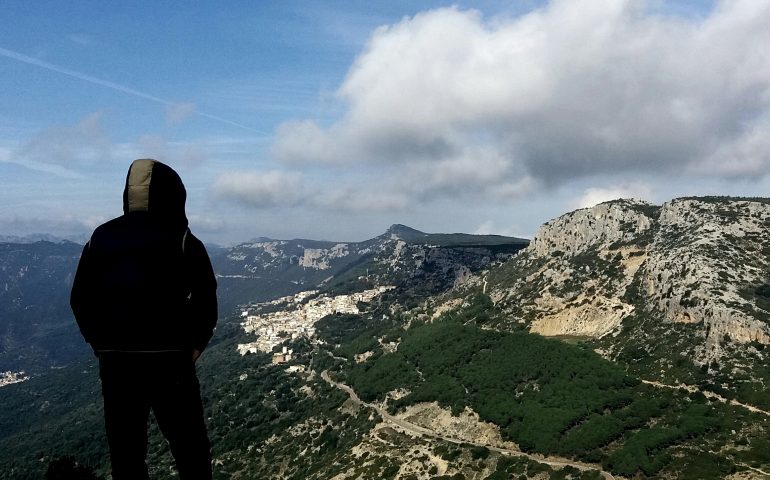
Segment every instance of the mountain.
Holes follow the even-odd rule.
[[[69,293],[82,246],[68,241],[56,242],[38,241],[31,243],[0,243],[0,372],[21,370],[32,374],[42,372],[53,366],[61,366],[89,353],[80,336],[69,308]]]
[[[381,236],[364,242],[350,243],[307,240],[273,240],[264,238],[230,248],[214,247],[209,249],[213,265],[218,277],[220,302],[223,311],[232,311],[236,305],[267,300],[309,289],[341,285],[338,278],[353,275],[357,267],[368,266],[374,282],[385,280],[373,277],[375,270],[384,275],[398,268],[399,260],[382,268],[382,260],[399,248],[399,253],[423,256],[426,269],[446,258],[457,260],[458,276],[477,269],[493,260],[501,261],[526,245],[526,240],[507,237],[478,236],[459,234],[443,235],[427,234],[402,226],[393,226]],[[75,359],[90,355],[90,351],[81,338],[69,308],[69,291],[83,245],[40,234],[22,242],[0,243],[0,371],[40,373],[52,367],[60,367]],[[435,247],[413,242],[420,237],[433,243]],[[50,240],[36,240],[37,236]]]
[[[66,242],[81,243],[81,244],[86,242],[88,238],[81,235],[73,237],[63,238],[48,234],[39,233],[37,234],[32,234],[23,236],[11,235],[0,235],[0,243],[5,243],[26,244],[39,242],[62,243]]]
[[[364,242],[335,242],[298,239],[292,240],[276,240],[264,238],[212,253],[212,263],[218,278],[220,297],[225,299],[224,308],[233,308],[237,305],[255,301],[259,302],[307,290],[322,288],[341,288],[347,282],[352,284],[351,288],[359,288],[360,277],[366,277],[370,284],[387,282],[402,282],[406,280],[385,280],[405,272],[423,278],[431,277],[430,272],[440,267],[442,275],[430,281],[442,284],[453,275],[457,277],[479,269],[491,262],[505,260],[528,244],[528,240],[518,238],[489,235],[445,234],[427,234],[402,225],[393,225],[384,234]]]
[[[463,234],[427,234],[401,226],[394,226],[380,236],[364,242],[347,243],[306,240],[277,240],[262,238],[230,248],[211,248],[210,253],[218,280],[222,319],[200,368],[210,373],[203,387],[213,399],[228,400],[232,374],[242,375],[243,367],[235,346],[249,339],[240,327],[240,309],[248,305],[309,289],[321,289],[325,295],[333,295],[378,283],[400,286],[397,297],[417,302],[425,292],[436,292],[460,283],[493,262],[504,262],[528,244],[528,240],[497,236],[478,236]],[[0,416],[1,448],[0,471],[10,472],[0,478],[38,478],[47,460],[58,465],[72,456],[103,469],[106,454],[101,436],[93,443],[86,445],[91,437],[88,432],[100,432],[98,383],[93,357],[85,355],[44,374],[44,368],[30,368],[31,362],[13,364],[11,369],[25,369],[34,374],[30,380],[0,388],[0,400],[6,407]],[[16,272],[17,279],[34,279],[30,288],[49,300],[47,306],[58,314],[41,316],[66,331],[70,338],[58,345],[84,352],[87,348],[80,338],[68,308],[68,295],[81,247],[73,244],[54,244],[39,242],[31,245],[2,245],[9,254],[2,259],[7,272]],[[29,294],[7,299],[21,311],[34,309]],[[11,310],[6,318],[22,325],[27,320]],[[48,356],[40,355],[32,364],[47,367]],[[44,267],[60,257],[68,260],[57,268]],[[280,371],[268,375],[284,382]],[[254,388],[255,394],[270,393],[262,387]],[[36,338],[49,339],[43,331],[37,331]],[[47,276],[40,274],[30,275],[26,272],[47,272]],[[30,341],[31,335],[17,338]],[[326,389],[334,400],[334,390]]]
[[[647,311],[659,313],[664,320],[675,323],[703,325],[704,345],[697,353],[702,360],[720,356],[720,344],[726,335],[740,343],[756,341],[765,344],[770,342],[769,316],[761,299],[767,286],[770,249],[764,250],[770,227],[770,205],[764,202],[723,200],[718,198],[679,199],[657,207],[641,202],[626,201],[612,202],[563,216],[542,226],[531,246],[524,253],[516,265],[534,271],[527,276],[537,278],[540,287],[548,287],[533,294],[532,288],[522,289],[522,282],[497,282],[493,296],[504,302],[522,305],[522,317],[531,318],[533,330],[545,334],[567,334],[601,336],[610,333],[641,305],[636,300],[642,299]],[[636,296],[625,295],[629,288],[635,289]],[[579,309],[569,302],[583,303]]]
[[[770,409],[770,397],[765,392],[770,373],[764,361],[764,349],[770,342],[770,206],[767,200],[707,197],[677,199],[658,207],[637,201],[615,201],[567,214],[543,225],[528,248],[512,262],[488,275],[490,297],[504,313],[495,328],[523,327],[546,336],[571,336],[592,339],[605,357],[626,364],[630,370],[649,378],[673,384],[707,382],[723,395],[734,396]]]
[[[543,478],[566,479],[632,478],[733,479],[766,478],[770,467],[767,323],[770,207],[768,200],[705,197],[676,199],[659,206],[632,200],[615,201],[565,214],[543,225],[533,240],[459,234],[428,234],[397,224],[372,240],[356,243],[261,239],[211,253],[219,279],[223,318],[198,367],[218,478],[321,479],[472,479]],[[105,476],[107,460],[100,422],[98,383],[93,359],[88,359],[0,389],[0,478],[40,478],[46,466],[74,461]],[[154,478],[172,478],[169,451],[153,426],[148,456]]]

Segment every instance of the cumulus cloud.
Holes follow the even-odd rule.
[[[298,173],[272,170],[274,171],[260,172],[249,171],[241,172],[227,172],[220,175],[213,185],[213,192],[217,198],[229,200],[246,206],[260,208],[295,206],[304,200],[306,194],[302,176]]]
[[[702,18],[667,16],[654,8],[655,3],[629,0],[595,0],[588,2],[556,0],[537,10],[515,18],[485,18],[478,12],[449,8],[429,11],[376,30],[336,93],[347,109],[335,123],[324,126],[309,118],[280,126],[272,152],[278,160],[296,165],[320,163],[332,165],[363,164],[390,166],[404,174],[406,184],[413,182],[437,195],[453,195],[463,188],[491,194],[523,191],[521,185],[554,185],[593,175],[623,175],[632,172],[680,172],[686,175],[733,177],[764,176],[770,169],[770,56],[765,45],[770,44],[770,3],[747,0],[724,0]],[[406,195],[416,191],[407,184]]]
[[[471,196],[480,194],[499,199],[511,199],[530,193],[535,183],[529,175],[517,173],[517,167],[511,159],[502,156],[495,149],[484,147],[470,147],[461,155],[438,158],[431,161],[413,162],[397,169],[400,187],[412,194],[428,198],[437,197],[456,197]]]
[[[327,169],[335,174],[334,182],[322,182],[315,186],[312,193],[302,199],[302,205],[327,209],[357,212],[404,212],[419,203],[444,198],[473,200],[483,198],[501,201],[516,199],[532,192],[537,186],[537,180],[527,174],[509,158],[503,157],[496,149],[481,145],[470,145],[455,149],[449,149],[442,155],[431,156],[429,161],[424,158],[398,159],[392,162],[364,162],[363,168],[351,169],[344,159],[328,157]],[[302,139],[293,148],[310,145],[317,141],[317,151],[320,156],[332,154],[336,151],[331,138],[311,124],[305,124]]]

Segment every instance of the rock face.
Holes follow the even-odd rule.
[[[311,289],[333,287],[335,283],[346,282],[353,284],[362,279],[372,285],[389,285],[407,282],[420,283],[428,293],[464,282],[474,273],[494,262],[507,260],[528,244],[528,240],[489,235],[447,234],[428,234],[400,225],[393,225],[384,234],[363,242],[333,242],[298,239],[290,240],[276,240],[264,238],[218,251],[211,255],[213,267],[218,277],[220,296],[232,299],[233,305],[223,305],[224,308],[252,302],[261,302]]]
[[[320,249],[308,248],[304,249],[303,255],[299,260],[299,266],[307,268],[311,268],[319,270],[328,270],[331,266],[333,259],[342,258],[349,254],[349,248],[347,244],[341,243],[343,244],[337,244],[329,249]]]
[[[607,246],[615,242],[631,242],[653,228],[654,219],[649,215],[654,213],[653,207],[643,201],[626,200],[600,204],[590,209],[583,209],[561,216],[542,225],[528,249],[533,255],[543,257],[552,255],[556,252],[562,252],[568,255],[576,255],[600,245]]]
[[[769,315],[765,304],[762,286],[768,281],[768,254],[770,250],[770,205],[754,201],[705,201],[693,199],[671,201],[663,207],[658,222],[659,226],[655,241],[650,247],[650,257],[644,265],[642,291],[669,320],[704,324],[707,343],[713,349],[725,338],[742,343],[755,341],[764,344],[770,344]]]
[[[658,207],[638,200],[617,200],[566,214],[543,225],[530,245],[502,271],[490,273],[491,297],[534,332],[546,335],[567,335],[599,337],[615,332],[625,319],[641,309],[663,322],[696,324],[704,341],[701,353],[706,358],[716,356],[724,342],[770,344],[770,286],[767,282],[770,263],[770,204],[762,199],[740,199],[705,197],[676,199]]]

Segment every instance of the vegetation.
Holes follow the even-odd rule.
[[[0,371],[10,370],[17,371],[21,370],[33,375],[48,371],[52,366],[60,367],[90,356],[88,346],[83,342],[73,318],[69,304],[69,291],[73,275],[83,247],[71,242],[56,243],[41,241],[27,244],[0,243],[0,318]]]
[[[724,434],[728,427],[745,429],[745,423],[728,421],[727,407],[709,402],[704,398],[668,389],[655,389],[626,374],[621,367],[606,361],[581,345],[575,346],[525,333],[506,333],[483,330],[461,321],[468,317],[457,314],[437,323],[416,325],[403,334],[398,350],[346,368],[347,380],[366,401],[383,400],[389,391],[404,387],[411,393],[389,404],[392,411],[417,402],[436,401],[457,413],[467,406],[477,412],[482,419],[499,425],[503,433],[525,451],[572,456],[588,462],[602,463],[605,468],[622,475],[656,475],[664,469],[695,469],[693,465],[674,461],[674,451],[704,442],[706,438]],[[739,460],[736,456],[715,471],[734,470]],[[471,313],[481,307],[476,303],[466,310]]]
[[[104,465],[107,455],[100,401],[100,389],[98,381],[98,369],[95,359],[91,358],[61,369],[53,370],[46,376],[34,377],[26,382],[0,388],[0,447],[3,454],[0,458],[0,478],[24,480],[42,479],[50,462],[67,457],[75,459],[82,465],[97,466]]]
[[[217,466],[216,478],[321,479],[347,473],[363,478],[484,478],[491,480],[514,478],[601,479],[599,470],[557,469],[524,457],[508,456],[489,446],[452,443],[431,438],[409,437],[382,423],[375,411],[354,404],[345,393],[323,382],[317,373],[330,369],[368,401],[385,401],[392,414],[415,403],[436,401],[456,414],[468,408],[499,427],[502,435],[528,452],[572,458],[630,478],[720,479],[742,469],[770,469],[769,417],[718,401],[711,393],[770,410],[770,400],[765,387],[770,381],[769,348],[757,342],[738,346],[728,337],[720,338],[722,356],[704,364],[696,362],[708,332],[701,324],[668,324],[647,308],[640,275],[625,290],[624,301],[637,307],[616,332],[599,340],[572,339],[567,343],[526,333],[532,303],[544,287],[567,299],[614,289],[622,271],[620,247],[650,245],[658,226],[648,232],[610,246],[610,253],[589,248],[574,256],[558,251],[553,258],[536,258],[524,250],[516,260],[492,267],[484,280],[502,290],[515,286],[515,295],[496,305],[478,286],[444,292],[453,285],[456,264],[479,272],[525,244],[497,238],[429,235],[399,227],[399,234],[411,236],[399,257],[393,257],[395,245],[374,240],[364,249],[328,271],[301,272],[290,248],[271,271],[254,256],[262,251],[245,245],[236,251],[245,261],[229,259],[230,250],[217,251],[218,270],[237,276],[245,271],[269,277],[257,283],[247,275],[222,281],[223,309],[234,310],[244,299],[257,300],[321,285],[326,293],[348,293],[381,284],[396,285],[357,315],[330,315],[316,324],[320,344],[299,339],[289,345],[296,357],[290,364],[273,365],[269,354],[237,356],[236,345],[254,340],[242,332],[236,317],[223,324],[197,367]],[[108,471],[97,370],[93,357],[81,357],[78,362],[23,383],[0,388],[0,478],[105,478]],[[166,444],[153,422],[148,453],[154,479],[172,478],[172,460]],[[757,283],[740,292],[755,318],[770,312],[770,283]],[[770,257],[770,246],[735,245],[737,238],[725,236],[725,248],[715,246],[709,255],[730,255],[739,249],[745,254]],[[554,267],[566,262],[572,273],[553,285],[531,275],[550,262]],[[433,320],[433,306],[450,298],[460,300],[458,308]],[[697,284],[687,286],[679,305],[695,307]],[[687,232],[668,230],[661,242],[678,246]],[[656,219],[661,207],[627,204],[640,213]],[[734,221],[734,210],[707,206],[725,222]],[[692,390],[651,386],[640,378],[674,386],[685,382]],[[718,272],[723,282],[735,281],[728,272]],[[595,354],[599,348],[612,362]],[[700,199],[719,204],[725,199]],[[405,396],[389,396],[396,389]],[[325,242],[306,246],[329,247]]]
[[[749,202],[754,202],[766,204],[770,204],[770,198],[760,197],[751,197],[729,196],[705,196],[697,197],[691,196],[693,197],[682,197],[677,200],[693,200],[706,203],[719,204],[727,204],[738,201]]]

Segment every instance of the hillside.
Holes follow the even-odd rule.
[[[532,242],[516,259],[486,276],[490,296],[504,314],[493,322],[497,328],[524,328],[546,336],[588,338],[605,357],[621,363],[644,378],[676,385],[702,383],[724,395],[748,401],[770,410],[770,396],[765,395],[765,384],[770,378],[764,351],[770,340],[770,203],[761,200],[710,197],[677,199],[659,207],[636,201],[615,201],[567,214],[543,225]]]
[[[0,243],[0,372],[11,371],[24,371],[28,373],[38,373],[54,366],[61,366],[89,354],[78,333],[69,306],[69,291],[82,246],[69,242],[36,241],[29,243]]]
[[[569,213],[544,224],[531,243],[503,237],[424,233],[396,224],[384,234],[364,243],[258,240],[213,254],[226,308],[212,344],[200,361],[199,371],[216,463],[216,478],[323,479],[472,479],[543,478],[566,479],[633,478],[732,479],[765,478],[770,470],[770,400],[763,386],[770,380],[766,358],[768,330],[765,298],[768,268],[770,205],[762,199],[688,198],[656,206],[632,200],[616,201]],[[0,478],[38,478],[44,466],[66,454],[104,475],[106,460],[103,442],[83,436],[83,431],[99,431],[99,402],[91,359],[28,381],[0,388],[0,403],[12,406],[0,415],[0,473]],[[171,457],[155,429],[148,454],[155,478],[170,478]]]
[[[2,270],[6,275],[4,322],[5,345],[18,344],[20,363],[0,363],[0,372],[22,370],[33,376],[29,381],[0,387],[0,402],[9,407],[0,411],[0,472],[0,478],[40,478],[47,463],[67,453],[101,469],[105,461],[105,446],[97,443],[85,445],[93,436],[88,431],[100,431],[98,391],[93,358],[80,337],[68,306],[69,289],[82,246],[68,243],[34,242],[27,244],[3,244]],[[400,287],[394,296],[416,302],[429,292],[438,292],[459,283],[492,262],[503,262],[528,244],[527,240],[495,236],[477,236],[461,234],[426,234],[397,224],[375,239],[357,243],[261,239],[229,248],[211,248],[212,261],[218,278],[221,319],[214,340],[200,366],[205,371],[210,368],[219,374],[208,377],[213,383],[202,382],[204,390],[210,387],[212,398],[228,398],[242,372],[248,369],[237,353],[237,343],[252,340],[239,328],[240,309],[250,304],[312,288],[335,294],[380,282]],[[59,362],[54,371],[47,352],[63,353],[69,350],[78,353]],[[38,355],[34,342],[40,342],[49,349]],[[25,327],[29,335],[19,336],[20,326]],[[24,316],[26,312],[37,312],[34,318]],[[56,315],[41,314],[42,307]],[[413,235],[421,238],[424,243],[417,243]],[[64,332],[49,336],[48,332]],[[284,381],[279,371],[275,375]]]

